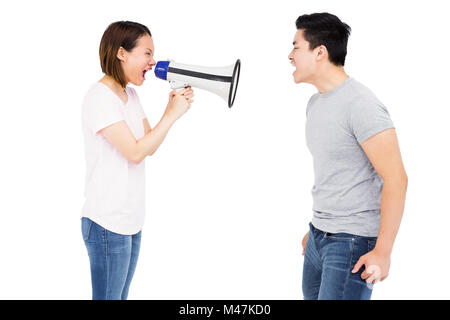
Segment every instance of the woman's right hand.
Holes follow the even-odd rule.
[[[193,103],[192,97],[194,96],[193,91],[191,87],[187,87],[180,91],[172,90],[169,95],[169,101],[166,108],[164,115],[173,121],[178,120],[191,106],[192,101]]]

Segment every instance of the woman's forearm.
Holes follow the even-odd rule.
[[[148,133],[142,138],[137,141],[137,156],[136,162],[139,163],[147,156],[151,156],[159,147],[165,138],[169,130],[174,122],[169,116],[164,115],[156,126]]]

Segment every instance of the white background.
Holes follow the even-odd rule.
[[[242,68],[235,104],[231,110],[217,95],[197,89],[194,106],[173,127],[155,155],[147,159],[147,213],[138,265],[129,295],[129,299],[301,299],[301,241],[311,217],[312,158],[305,145],[304,128],[306,103],[316,89],[308,84],[294,85],[288,57],[296,30],[295,21],[300,14],[328,11],[335,14],[354,29],[349,40],[346,70],[348,74],[368,86],[386,105],[396,126],[409,183],[405,213],[393,251],[390,274],[387,280],[375,286],[373,299],[449,299],[449,279],[447,269],[450,262],[448,249],[449,215],[449,127],[448,78],[449,71],[448,14],[442,1],[169,1],[12,1],[2,3],[0,14],[1,165],[0,236],[0,299],[91,299],[89,260],[81,235],[80,216],[83,201],[85,166],[83,139],[81,129],[81,101],[89,86],[102,77],[98,55],[100,39],[107,26],[116,20],[130,20],[146,24],[153,34],[156,60],[172,59],[178,62],[211,66],[226,66],[241,58]],[[148,74],[148,79],[137,91],[152,127],[159,121],[167,102],[169,84]]]

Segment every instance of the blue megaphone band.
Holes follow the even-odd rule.
[[[160,61],[158,62],[157,63],[154,72],[156,77],[165,80],[167,80],[167,72],[169,67],[170,61]]]

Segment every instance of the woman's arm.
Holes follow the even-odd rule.
[[[158,148],[161,145],[174,121],[167,117],[162,117],[159,123],[148,133],[142,138],[138,140],[135,139],[131,131],[124,120],[111,125],[101,130],[100,133],[129,161],[138,164],[148,155],[152,155]]]
[[[147,156],[152,155],[159,147],[165,138],[169,130],[176,120],[180,117],[190,108],[190,104],[193,93],[191,88],[187,88],[180,92],[172,91],[169,97],[169,101],[164,114],[158,124],[140,139],[136,140],[125,121],[121,121],[104,128],[99,131],[128,161],[138,164]],[[144,129],[147,131],[150,126]]]
[[[147,118],[145,118],[141,121],[143,121],[144,130],[145,134],[149,133],[152,130]]]

